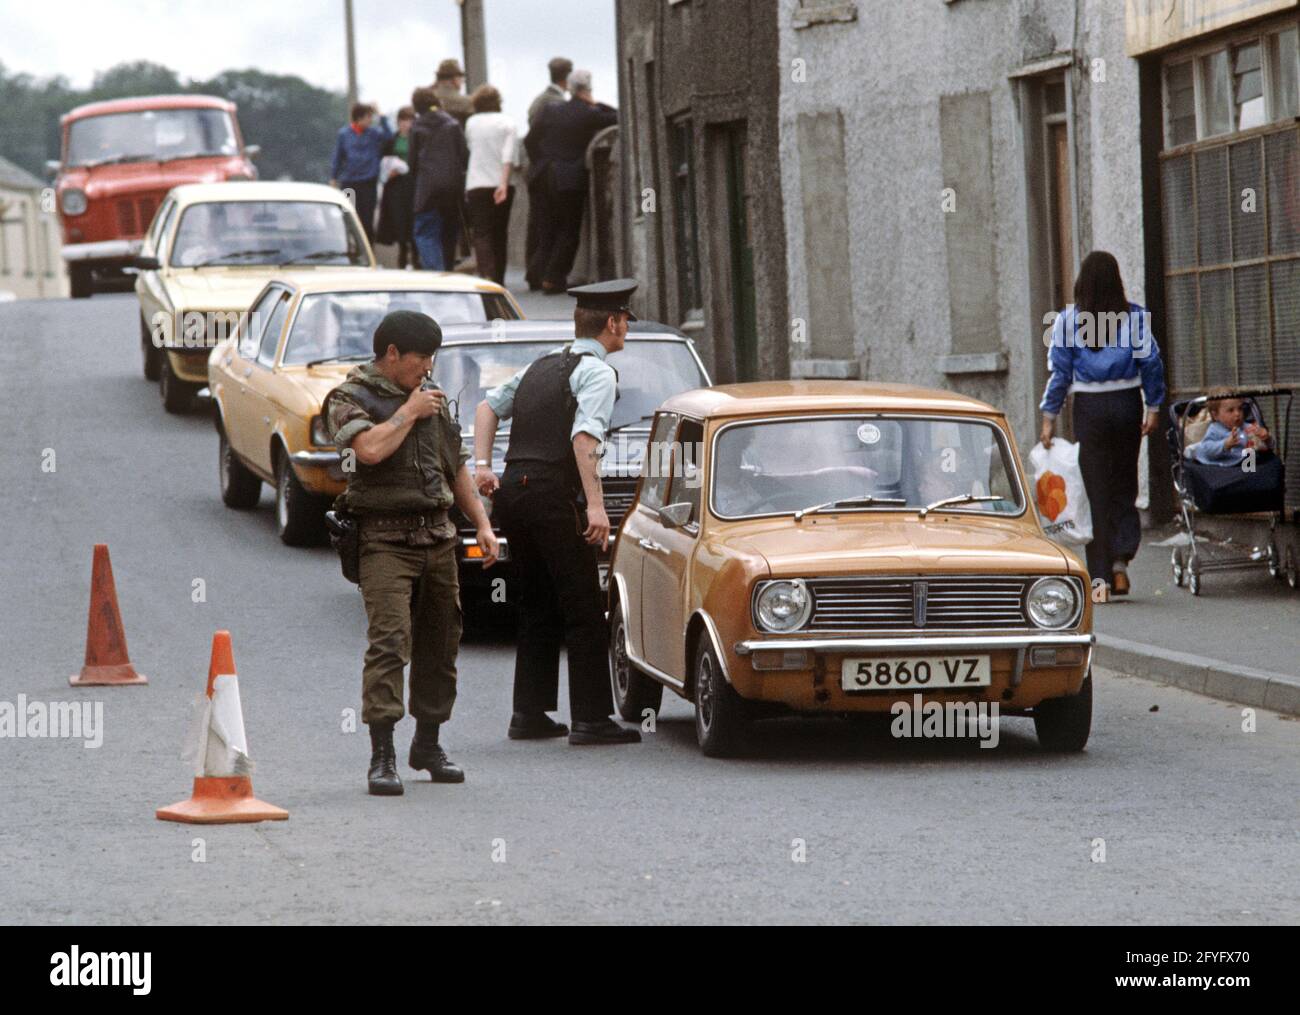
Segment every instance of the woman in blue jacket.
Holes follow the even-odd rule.
[[[1074,286],[1074,302],[1056,317],[1052,330],[1048,360],[1050,374],[1040,407],[1043,415],[1040,439],[1049,448],[1057,419],[1068,393],[1074,392],[1073,430],[1080,447],[1079,462],[1091,509],[1094,537],[1085,550],[1090,577],[1104,579],[1115,596],[1129,593],[1127,565],[1139,548],[1141,529],[1136,503],[1138,488],[1138,457],[1142,438],[1156,429],[1160,405],[1165,397],[1164,368],[1146,309],[1127,300],[1117,260],[1105,251],[1093,251],[1084,259]]]

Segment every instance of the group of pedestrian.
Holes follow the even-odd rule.
[[[594,99],[590,71],[575,70],[572,61],[558,56],[549,63],[550,84],[529,106],[527,137],[521,146],[517,124],[503,111],[500,90],[486,83],[465,95],[465,71],[455,59],[441,61],[433,85],[414,88],[410,105],[398,110],[396,128],[371,103],[353,105],[349,124],[338,131],[330,174],[331,184],[350,191],[369,240],[398,246],[398,266],[454,271],[467,232],[478,275],[504,285],[510,217],[515,195],[511,173],[526,160],[529,212],[526,246],[526,277],[530,290],[563,294],[580,242],[588,184],[586,151],[594,135],[618,122],[617,109]]]

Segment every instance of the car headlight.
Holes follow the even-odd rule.
[[[75,188],[68,188],[61,192],[60,199],[61,207],[64,214],[71,216],[79,216],[87,210],[88,203],[85,191]]]
[[[1030,588],[1026,598],[1026,608],[1032,622],[1039,627],[1056,630],[1067,627],[1075,621],[1080,604],[1079,594],[1074,583],[1058,577],[1048,577],[1037,580]]]
[[[762,587],[756,596],[755,611],[760,628],[770,632],[784,633],[796,630],[806,622],[811,612],[811,597],[803,581],[797,579],[792,581],[773,581]]]
[[[318,415],[313,418],[310,428],[310,438],[313,445],[325,447],[332,445],[332,440],[329,434],[322,415]]]

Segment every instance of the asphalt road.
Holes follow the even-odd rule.
[[[231,922],[700,922],[1223,923],[1295,922],[1300,915],[1296,775],[1300,770],[1300,725],[1261,710],[1256,733],[1241,732],[1241,708],[1157,684],[1099,673],[1093,738],[1085,755],[1058,758],[1039,752],[1029,719],[1006,719],[999,746],[892,739],[885,728],[827,720],[770,722],[753,757],[720,763],[698,755],[688,705],[669,695],[657,730],[638,747],[584,748],[506,740],[513,655],[508,628],[482,627],[462,645],[459,705],[443,739],[469,776],[460,787],[409,779],[403,799],[365,795],[366,734],[341,732],[345,709],[358,708],[364,620],[358,593],[340,577],[330,550],[289,550],[274,537],[269,490],[254,514],[228,512],[217,497],[216,440],[206,416],[168,417],[139,371],[134,299],[117,295],[85,301],[0,304],[0,412],[6,526],[0,557],[0,700],[103,700],[106,732],[98,750],[71,740],[0,739],[0,923]],[[190,773],[179,757],[192,702],[204,683],[212,632],[231,630],[258,795],[291,811],[287,823],[199,828],[157,822],[154,809],[189,795]],[[151,679],[149,687],[71,691],[66,680],[82,663],[92,544],[109,543],[133,662]],[[398,725],[402,774],[413,722]],[[194,579],[203,579],[207,602],[192,601]]]

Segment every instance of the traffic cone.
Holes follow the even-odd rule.
[[[86,647],[84,664],[79,673],[68,678],[71,686],[130,685],[148,684],[147,678],[137,673],[129,660],[125,636],[117,599],[107,544],[96,544],[94,549]]]
[[[252,767],[247,751],[237,680],[229,631],[218,631],[214,636],[204,705],[198,729],[196,771],[191,798],[157,810],[157,819],[198,824],[236,823],[288,819],[288,811],[259,800],[253,796],[250,774]]]

